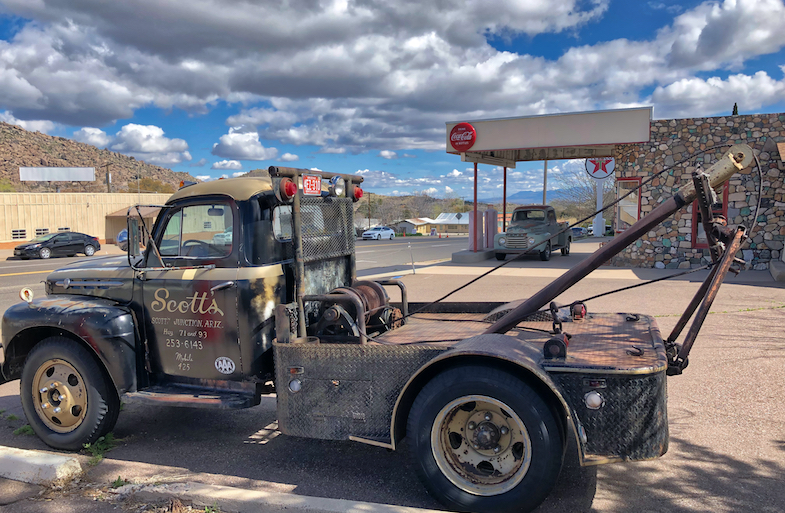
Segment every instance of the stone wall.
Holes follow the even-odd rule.
[[[641,216],[645,215],[691,180],[691,174],[698,164],[707,170],[728,148],[724,145],[742,143],[752,146],[760,161],[762,182],[755,164],[732,177],[728,184],[728,200],[727,215],[729,224],[751,226],[761,189],[761,207],[749,240],[743,247],[743,257],[750,269],[766,270],[770,261],[780,259],[785,241],[785,165],[775,143],[785,141],[785,113],[652,121],[650,143],[616,146],[616,178],[642,177],[644,181],[653,174],[667,168],[665,172],[641,188]],[[693,205],[678,212],[638,240],[612,260],[613,265],[638,267],[683,268],[699,267],[710,261],[709,250],[695,247],[693,239]]]

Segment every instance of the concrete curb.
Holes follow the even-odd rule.
[[[365,502],[313,497],[284,493],[249,490],[226,486],[210,485],[190,482],[159,485],[127,485],[114,491],[123,496],[127,496],[142,501],[154,501],[174,497],[187,500],[199,505],[219,507],[221,511],[248,513],[269,513],[301,511],[311,513],[445,513],[440,511]]]
[[[772,276],[775,281],[785,281],[785,263],[777,261],[772,260],[769,265],[769,269]]]
[[[65,456],[30,450],[25,450],[0,446],[0,477],[33,484],[44,485],[66,482],[82,474],[82,470],[78,460],[74,457]]]

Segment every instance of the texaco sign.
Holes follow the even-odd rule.
[[[597,158],[587,158],[585,164],[587,172],[592,178],[599,179],[604,179],[609,176],[613,175],[615,167],[615,160],[611,157],[601,157]]]

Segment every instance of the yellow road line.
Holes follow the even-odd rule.
[[[4,274],[0,274],[0,277],[16,276],[23,275],[35,274],[48,273],[55,271],[53,270],[46,270],[44,271],[38,271],[26,272],[16,273]]]

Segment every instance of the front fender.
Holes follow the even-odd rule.
[[[107,371],[119,394],[136,389],[136,347],[135,324],[130,310],[110,300],[66,295],[54,295],[34,300],[30,303],[19,303],[6,310],[2,320],[2,343],[6,359],[0,367],[3,382],[19,378],[25,357],[36,344],[48,336],[65,336],[78,341],[95,354]]]
[[[543,370],[539,363],[542,358],[541,351],[517,338],[502,334],[484,334],[464,340],[431,360],[417,371],[408,381],[399,395],[394,408],[392,419],[392,436],[393,446],[404,436],[409,410],[417,395],[426,383],[437,374],[452,366],[467,363],[475,364],[482,363],[502,368],[517,374],[529,384],[539,390],[545,400],[561,413],[564,421],[565,436],[572,434],[580,446],[579,428],[576,424],[576,419],[558,384]]]

